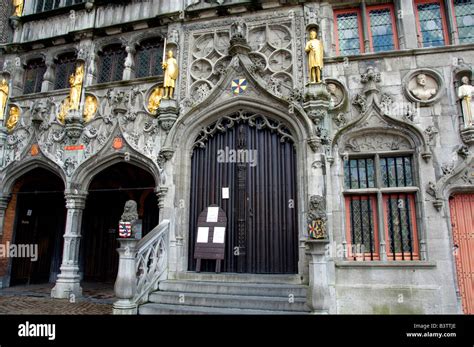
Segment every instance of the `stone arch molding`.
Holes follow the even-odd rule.
[[[343,155],[347,151],[360,152],[363,146],[367,148],[372,146],[371,150],[406,150],[410,149],[419,151],[423,159],[427,161],[431,158],[432,154],[426,137],[422,129],[417,126],[407,119],[401,119],[394,116],[390,115],[389,111],[393,105],[393,101],[390,96],[381,92],[378,85],[381,79],[380,74],[373,67],[369,67],[366,73],[361,75],[361,81],[364,86],[362,92],[354,96],[352,103],[359,111],[359,115],[338,130],[333,137],[331,151],[338,150],[338,154]]]
[[[265,80],[258,75],[258,67],[248,54],[238,54],[229,59],[229,63],[223,72],[218,82],[214,87],[204,84],[194,92],[196,100],[183,99],[180,105],[180,116],[171,129],[165,143],[165,148],[174,148],[183,138],[182,127],[188,127],[190,123],[195,131],[193,135],[197,136],[198,131],[220,116],[241,110],[247,110],[251,112],[261,112],[266,115],[279,118],[289,126],[289,128],[296,131],[295,138],[300,139],[308,139],[314,136],[315,128],[313,123],[301,106],[299,98],[286,98],[268,89]],[[234,93],[231,88],[232,81],[237,79],[245,79],[247,83],[246,89],[240,94]]]

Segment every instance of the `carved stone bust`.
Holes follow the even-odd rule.
[[[124,222],[132,222],[132,223],[138,219],[137,204],[134,200],[128,200],[125,204],[124,211],[121,217],[121,221]]]
[[[415,78],[414,84],[413,81],[409,87],[410,91],[417,100],[427,101],[433,98],[437,94],[438,90],[438,86],[435,80],[428,76],[420,72]]]

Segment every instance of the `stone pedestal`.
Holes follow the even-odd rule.
[[[329,278],[328,252],[327,248],[329,244],[329,240],[325,239],[320,240],[306,240],[306,253],[309,258],[309,288],[307,298],[308,305],[314,314],[328,314],[330,307]]]
[[[121,248],[117,249],[119,255],[119,264],[117,277],[114,288],[115,295],[118,299],[113,305],[113,314],[124,315],[130,315],[137,314],[137,304],[132,301],[136,293],[136,286],[137,282],[136,271],[136,262],[135,258],[136,254],[136,247],[139,240],[132,238],[125,238],[123,239],[118,239]]]
[[[82,296],[82,289],[80,285],[79,262],[79,247],[80,245],[82,217],[87,194],[86,192],[81,192],[66,190],[66,199],[67,217],[64,238],[63,254],[62,263],[56,284],[51,293],[52,298],[72,299],[72,296],[77,297]]]
[[[468,145],[470,145],[474,144],[474,126],[470,126],[472,127],[467,127],[463,129],[460,131],[462,140]]]
[[[162,99],[159,107],[157,112],[158,114],[158,121],[163,130],[167,132],[170,130],[177,119],[179,114],[178,102],[174,99]]]

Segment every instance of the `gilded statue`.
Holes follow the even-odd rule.
[[[474,94],[474,86],[471,85],[468,77],[464,76],[461,80],[462,85],[458,88],[458,97],[461,101],[461,105],[465,124],[466,128],[467,127],[473,126],[472,109],[472,97]]]
[[[9,86],[7,80],[3,78],[0,84],[0,121],[5,119],[5,113],[9,92]]]
[[[75,73],[71,75],[69,81],[70,85],[70,89],[69,102],[70,110],[77,110],[79,109],[82,90],[82,86],[84,77],[84,65],[79,63],[76,67]]]
[[[163,83],[164,90],[164,94],[163,99],[173,99],[176,80],[179,74],[179,70],[177,60],[173,56],[173,51],[169,50],[167,54],[167,59],[163,62],[162,66],[164,71],[164,85]]]
[[[24,0],[13,0],[14,12],[13,16],[18,16],[18,17],[22,16],[24,3]]]
[[[160,105],[161,100],[163,96],[163,88],[158,87],[154,89],[149,98],[148,104],[148,108],[151,113],[155,114],[158,109]]]
[[[6,123],[6,127],[9,132],[12,132],[16,126],[19,120],[20,116],[20,110],[17,106],[13,106],[10,108],[9,117]]]
[[[66,116],[70,109],[70,104],[69,97],[66,97],[63,101],[60,107],[60,110],[58,115],[57,118],[60,123],[64,124]]]
[[[305,50],[308,54],[308,65],[310,77],[310,83],[321,83],[321,74],[323,66],[323,43],[317,37],[317,31],[314,29],[310,29],[310,39],[306,45]]]
[[[94,117],[97,111],[98,107],[98,103],[96,97],[95,97],[91,95],[87,95],[85,99],[84,108],[84,112],[83,117],[85,122],[87,122],[91,121]]]

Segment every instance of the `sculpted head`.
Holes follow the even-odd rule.
[[[311,29],[310,32],[310,38],[311,40],[316,39],[317,39],[317,31],[315,29]]]
[[[419,74],[418,76],[417,74],[416,81],[417,79],[417,84],[421,86],[425,86],[426,84],[426,75],[424,74]]]
[[[170,49],[167,53],[167,57],[169,58],[173,58],[173,51],[171,50]]]
[[[463,76],[461,80],[462,84],[467,85],[469,84],[469,77],[467,76]]]

